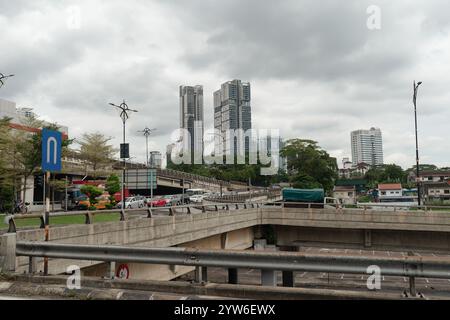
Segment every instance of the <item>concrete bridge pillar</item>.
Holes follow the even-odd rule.
[[[263,269],[265,270],[261,270],[261,282],[263,286],[270,286],[274,287],[277,286],[277,277],[276,272],[275,270],[271,270]]]
[[[364,230],[364,245],[366,248],[370,248],[372,245],[372,234],[371,230]]]

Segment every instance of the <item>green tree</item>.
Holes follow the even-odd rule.
[[[291,176],[290,182],[291,182],[296,186],[304,186],[310,188],[321,187],[329,192],[333,189],[335,180],[337,179],[337,174],[338,168],[336,159],[330,156],[325,150],[321,149],[315,141],[302,139],[288,140],[285,146],[281,151],[281,155],[287,159],[289,172]]]
[[[95,186],[91,185],[83,185],[80,190],[81,192],[89,197],[90,205],[92,206],[97,203],[97,199],[96,198],[103,194],[103,190]]]
[[[376,188],[378,184],[383,183],[400,183],[403,185],[407,185],[407,179],[408,173],[399,166],[394,164],[390,164],[386,165],[381,165],[373,167],[366,172],[365,178],[368,182],[368,186],[371,188]]]
[[[92,173],[95,178],[98,170],[103,169],[107,167],[113,163],[113,158],[117,151],[109,142],[112,138],[107,137],[100,133],[96,132],[97,133],[87,133],[83,135],[80,141],[77,142],[80,144],[79,157],[86,162],[86,175],[87,173],[89,164],[92,169]]]
[[[110,200],[113,201],[114,201],[114,194],[115,194],[121,190],[121,186],[119,177],[117,175],[113,174],[109,176],[106,182],[106,189],[108,192],[110,196]]]

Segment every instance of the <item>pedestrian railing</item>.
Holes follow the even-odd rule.
[[[149,264],[183,265],[196,267],[196,280],[207,272],[200,268],[215,267],[233,269],[235,275],[238,268],[260,269],[262,276],[278,271],[283,271],[283,277],[289,278],[291,283],[286,286],[293,286],[293,275],[288,273],[293,271],[312,272],[360,274],[372,274],[374,267],[379,270],[378,277],[387,276],[409,277],[410,281],[410,293],[415,297],[415,278],[431,278],[450,279],[450,257],[420,257],[416,256],[394,257],[360,256],[345,255],[311,254],[288,252],[234,251],[220,250],[203,250],[191,248],[151,248],[124,246],[88,245],[63,244],[44,242],[17,242],[15,255],[29,257],[29,273],[36,273],[36,264],[34,259],[38,257],[61,259],[96,261],[109,262],[112,269],[115,262],[130,262]]]

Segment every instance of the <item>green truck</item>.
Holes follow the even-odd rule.
[[[304,189],[286,188],[282,190],[282,201],[285,202],[285,206],[289,206],[302,207],[310,206],[314,208],[324,208],[325,205],[329,205],[333,206],[338,205],[338,201],[334,198],[326,197],[324,189]]]

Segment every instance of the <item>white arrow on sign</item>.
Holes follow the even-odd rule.
[[[53,164],[56,164],[57,162],[57,141],[55,137],[49,137],[47,141],[47,163],[50,163],[51,159],[50,149],[51,145],[52,142],[54,147],[53,152]]]

